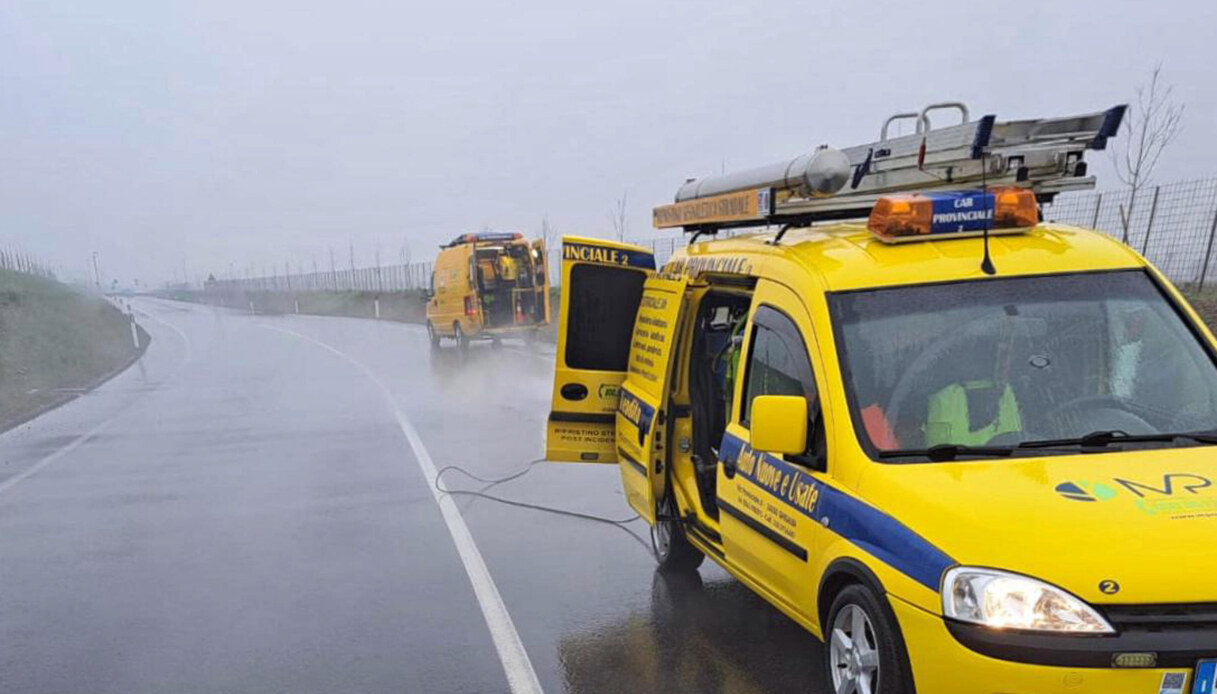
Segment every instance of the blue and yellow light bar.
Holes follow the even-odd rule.
[[[880,240],[888,243],[970,237],[982,235],[987,227],[990,234],[1005,234],[1025,232],[1039,222],[1039,212],[1034,193],[1030,189],[1014,188],[1000,188],[987,191],[980,190],[884,196],[876,202],[868,219],[868,229]]]

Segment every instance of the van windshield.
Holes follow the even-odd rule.
[[[1161,434],[1211,432],[1217,428],[1217,368],[1207,350],[1146,273],[1140,270],[986,280],[850,292],[830,296],[853,418],[864,444],[886,459],[896,452],[973,448],[978,455],[1030,451],[1053,440],[1080,451],[1083,436],[1092,446],[1096,432],[1149,445],[1167,445],[1174,440]]]

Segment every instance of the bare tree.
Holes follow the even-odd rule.
[[[627,218],[626,214],[627,200],[627,192],[623,192],[622,196],[616,201],[614,207],[609,211],[608,216],[618,240],[624,242],[627,231]]]
[[[1172,98],[1173,87],[1162,78],[1162,67],[1160,63],[1153,68],[1148,84],[1136,87],[1136,101],[1130,108],[1124,120],[1124,138],[1118,141],[1111,154],[1117,176],[1130,192],[1127,208],[1121,204],[1122,241],[1128,243],[1132,216],[1138,192],[1149,185],[1155,167],[1165,149],[1179,134],[1184,107]]]

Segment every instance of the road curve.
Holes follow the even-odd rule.
[[[133,306],[154,340],[143,360],[96,391],[0,436],[0,692],[527,692],[712,692],[817,691],[822,657],[819,643],[715,567],[703,566],[700,579],[664,578],[643,546],[645,527],[636,521],[621,527],[464,497],[433,495],[429,471],[455,464],[489,479],[523,470],[540,455],[552,375],[552,349],[520,343],[431,352],[419,326],[363,320],[299,316],[254,316],[203,306],[139,298]],[[491,492],[511,499],[618,519],[630,518],[614,466],[540,464]],[[481,484],[450,471],[443,478],[453,488],[478,489]]]

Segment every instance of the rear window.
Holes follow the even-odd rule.
[[[633,327],[642,294],[645,273],[595,265],[576,265],[571,271],[568,291],[570,300],[566,336],[565,362],[570,368],[600,371],[626,371]]]

